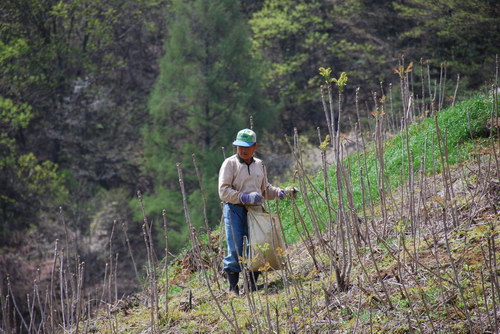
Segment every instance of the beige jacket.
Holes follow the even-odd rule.
[[[220,199],[224,202],[235,204],[241,204],[240,199],[241,193],[257,192],[261,194],[265,199],[270,200],[277,198],[280,188],[272,186],[268,181],[265,167],[262,160],[254,157],[252,163],[248,164],[242,160],[235,154],[224,161],[220,169],[218,186]]]

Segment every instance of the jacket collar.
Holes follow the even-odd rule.
[[[245,163],[246,165],[250,165],[255,162],[255,160],[253,156],[252,159],[250,163],[248,163],[242,159],[240,158],[238,154],[236,154],[236,156],[239,162],[241,163]]]

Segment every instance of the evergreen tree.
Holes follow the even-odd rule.
[[[254,46],[265,54],[270,69],[266,74],[267,89],[270,95],[282,101],[284,110],[280,115],[280,123],[288,133],[295,127],[313,137],[317,126],[324,123],[324,116],[321,105],[318,88],[321,83],[318,74],[318,67],[325,65],[332,66],[335,76],[345,71],[349,75],[350,83],[345,101],[352,105],[354,101],[348,98],[353,95],[356,87],[363,85],[367,92],[371,89],[377,89],[381,80],[380,75],[386,67],[392,51],[386,41],[387,36],[379,37],[376,25],[380,18],[367,19],[367,14],[382,6],[378,4],[372,4],[368,1],[356,0],[327,2],[323,1],[277,0],[265,0],[259,11],[254,12],[249,22],[253,32]],[[383,28],[388,30],[389,23],[384,21]],[[385,17],[391,13],[389,12],[384,12]]]
[[[64,208],[69,221],[86,232],[91,215],[84,204],[102,189],[111,190],[120,187],[135,188],[139,167],[134,158],[135,152],[142,148],[136,139],[142,126],[136,126],[145,119],[145,92],[150,90],[155,77],[154,64],[160,53],[155,46],[163,31],[156,23],[163,22],[162,10],[168,0],[120,1],[76,0],[57,1],[47,0],[0,1],[0,100],[0,243],[12,241],[11,232],[42,226],[41,222],[51,221],[59,206]]]
[[[494,68],[494,58],[500,51],[499,43],[500,37],[500,6],[498,1],[470,0],[437,0],[433,1],[417,0],[408,1],[394,2],[394,6],[401,17],[408,22],[405,30],[403,26],[398,32],[402,50],[405,54],[410,55],[417,59],[421,57],[433,60],[437,63],[447,61],[450,72],[458,73],[467,78],[470,88],[476,88],[492,78],[490,71]]]
[[[218,170],[223,159],[221,146],[229,146],[237,130],[248,125],[249,116],[253,116],[255,126],[260,130],[272,120],[272,109],[261,94],[261,83],[258,63],[251,53],[251,42],[248,29],[238,1],[227,0],[194,0],[190,1],[173,1],[171,15],[167,20],[168,35],[165,45],[165,54],[160,63],[160,74],[149,100],[150,124],[145,130],[145,166],[154,179],[154,196],[146,197],[149,210],[158,215],[162,208],[166,208],[171,228],[178,239],[185,236],[185,223],[183,218],[176,162],[181,162],[184,172],[186,189],[190,193],[191,215],[194,225],[203,225],[202,203],[191,154],[196,154],[208,202],[208,211],[211,224],[215,224],[220,217],[220,208],[216,186]]]

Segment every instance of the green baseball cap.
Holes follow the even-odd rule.
[[[250,147],[256,144],[256,134],[253,130],[249,129],[244,129],[239,131],[236,137],[236,139],[233,143],[233,145],[238,146]]]

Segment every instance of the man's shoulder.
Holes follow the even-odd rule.
[[[263,160],[256,157],[253,157],[255,163],[258,164],[263,164]]]
[[[225,159],[225,161],[230,162],[238,162],[238,158],[237,154],[235,154]]]
[[[235,154],[231,156],[226,158],[223,163],[222,166],[227,166],[229,164],[233,164],[238,162],[238,159],[236,154]]]

